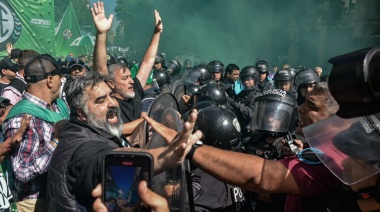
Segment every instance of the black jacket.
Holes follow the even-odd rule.
[[[98,129],[91,127],[77,119],[72,118],[64,130],[59,139],[59,143],[54,152],[48,170],[47,195],[48,207],[49,211],[92,211],[92,205],[95,199],[91,195],[92,189],[101,182],[101,162],[105,154],[117,148],[123,146],[118,138]],[[85,150],[95,146],[100,149],[99,154],[93,154],[89,156],[85,154]],[[82,165],[84,160],[88,165]],[[81,158],[82,163],[76,162]]]

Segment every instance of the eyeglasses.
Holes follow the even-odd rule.
[[[307,164],[314,165],[323,163],[320,160],[317,156],[317,155],[322,156],[325,154],[317,148],[305,148],[297,154],[298,159]]]

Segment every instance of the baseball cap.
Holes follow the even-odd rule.
[[[60,73],[59,67],[56,61],[51,55],[47,54],[42,54],[37,56],[32,59],[25,65],[24,74],[25,81],[28,83],[34,83],[45,79],[49,76],[55,75]],[[37,60],[38,61],[39,65],[34,65],[34,64]],[[47,64],[50,63],[53,67]]]
[[[17,64],[13,61],[14,60],[8,57],[4,58],[0,63],[0,69],[7,69],[12,71],[15,72],[19,71],[19,67],[18,64]]]
[[[17,59],[19,56],[19,55],[22,50],[17,48],[13,49],[11,51],[11,57],[9,58],[13,59]]]
[[[75,59],[70,61],[68,66],[70,69],[74,67],[75,66],[81,66],[83,69],[84,65],[84,62],[81,60],[77,60]]]

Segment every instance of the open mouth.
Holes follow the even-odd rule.
[[[112,108],[110,109],[109,109],[106,115],[107,119],[109,123],[117,123],[118,121],[117,110],[116,108]]]

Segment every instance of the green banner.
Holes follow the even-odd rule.
[[[76,16],[71,1],[68,7],[65,12],[60,22],[56,28],[55,36],[56,56],[60,57],[64,57],[68,56],[70,52],[74,53],[74,56],[77,57],[82,54],[88,54],[88,53],[92,47],[92,43],[79,42],[81,38],[80,30]]]
[[[55,33],[54,10],[54,0],[0,0],[0,56],[7,55],[5,47],[7,43],[13,43],[14,48],[27,49],[33,49],[40,53],[47,53],[55,55],[55,42],[54,37]]]

